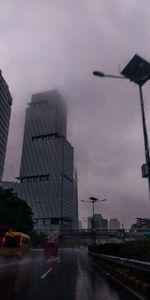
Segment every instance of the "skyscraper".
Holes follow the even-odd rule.
[[[108,220],[103,218],[101,214],[94,214],[94,227],[97,229],[108,229]],[[93,225],[93,216],[89,217],[88,218],[88,228],[91,229]]]
[[[0,182],[2,179],[4,166],[6,151],[7,142],[9,126],[11,111],[12,99],[11,95],[9,91],[9,88],[7,84],[2,75],[2,73],[0,70]]]
[[[26,112],[22,153],[19,179],[20,183],[17,187],[19,196],[25,200],[32,208],[36,222],[36,226],[39,230],[44,228],[51,229],[58,228],[60,225],[64,227],[72,227],[75,221],[77,221],[77,198],[74,191],[75,187],[75,180],[73,175],[74,171],[74,154],[73,148],[66,138],[66,105],[59,93],[56,91],[50,91],[33,95]]]
[[[110,218],[109,225],[109,229],[114,229],[115,230],[120,229],[120,223],[117,218],[112,218],[111,220]]]

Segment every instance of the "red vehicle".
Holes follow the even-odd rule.
[[[45,256],[57,256],[58,254],[58,246],[56,242],[52,241],[47,241],[45,244],[44,248],[44,252]]]

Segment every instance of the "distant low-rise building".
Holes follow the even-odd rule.
[[[94,227],[97,229],[108,229],[108,220],[103,218],[101,214],[95,214],[94,217]],[[88,218],[88,227],[90,230],[93,226],[93,216],[89,217]]]
[[[112,218],[111,220],[110,218],[109,225],[109,229],[111,229],[115,230],[120,229],[120,223],[117,218]]]

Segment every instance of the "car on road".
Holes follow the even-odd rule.
[[[57,256],[58,254],[58,246],[56,242],[54,241],[47,241],[44,246],[44,252],[45,256]]]

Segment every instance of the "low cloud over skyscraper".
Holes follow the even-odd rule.
[[[14,188],[20,197],[26,201],[32,207],[37,230],[42,231],[63,227],[75,227],[78,220],[77,191],[76,178],[74,175],[74,150],[72,146],[66,139],[66,105],[60,94],[56,90],[33,95],[26,112],[22,153],[19,179],[19,183],[14,184]]]

